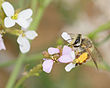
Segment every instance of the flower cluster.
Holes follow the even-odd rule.
[[[68,64],[65,68],[66,71],[68,72],[73,68],[75,67],[75,63],[74,62],[75,58],[75,54],[74,50],[71,50],[73,49],[65,45],[63,48],[59,47],[61,48],[57,47],[59,48],[54,48],[52,47],[48,48],[48,52],[45,51],[43,54],[45,58],[43,58],[44,61],[42,65],[43,69],[43,71],[48,72],[46,73],[50,73],[52,69],[53,65],[53,64],[57,62],[58,64],[58,62],[61,63],[68,63]]]
[[[47,57],[42,59],[44,60],[44,61],[42,65],[43,67],[43,71],[48,72],[46,73],[50,73],[52,69],[54,63],[58,62],[63,63],[69,63],[65,68],[66,71],[68,72],[73,68],[75,67],[74,61],[75,57],[75,52],[72,50],[73,49],[65,45],[62,50],[62,48],[54,48],[52,47],[48,48],[48,52],[45,52],[43,53],[44,57]]]
[[[18,34],[17,32],[17,36],[18,35],[17,41],[19,45],[20,51],[23,53],[27,53],[30,49],[30,45],[29,40],[31,40],[35,39],[38,35],[35,31],[32,31],[28,30],[29,27],[32,21],[32,17],[33,11],[31,9],[27,9],[20,12],[19,11],[15,11],[13,6],[8,2],[3,2],[2,4],[2,8],[6,16],[5,15],[4,22],[4,27],[1,27],[7,31],[7,29],[9,29],[10,27],[10,32],[12,27],[16,26],[16,22],[19,27],[20,25],[20,29],[17,29]],[[6,49],[4,44],[3,41],[2,37],[3,35],[4,34],[0,33],[0,50],[4,49],[4,50]]]

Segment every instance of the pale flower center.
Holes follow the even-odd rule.
[[[14,16],[10,17],[14,20],[17,20],[18,16],[18,13],[15,13]]]

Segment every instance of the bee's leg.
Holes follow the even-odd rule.
[[[75,66],[78,66],[78,63],[76,63]]]

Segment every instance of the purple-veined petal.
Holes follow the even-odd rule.
[[[51,72],[53,65],[54,61],[53,63],[53,60],[49,59],[50,60],[45,60],[42,65],[43,69],[44,72],[49,73]]]
[[[4,20],[4,24],[6,28],[9,28],[14,26],[15,25],[15,21],[10,18],[11,17],[6,17]]]
[[[63,55],[57,60],[61,63],[68,63],[73,61],[73,59],[69,56],[71,55]]]
[[[72,50],[70,47],[66,46],[63,47],[62,55],[71,55],[69,54],[73,51]]]
[[[48,48],[48,53],[51,55],[56,54],[60,52],[58,48],[55,48],[52,47]]]
[[[67,66],[66,64],[65,70],[68,72],[70,72],[72,68],[75,68],[75,64],[71,63],[70,62]]]
[[[14,9],[12,5],[8,2],[4,2],[2,5],[2,7],[6,15],[6,16],[10,17],[14,15]]]

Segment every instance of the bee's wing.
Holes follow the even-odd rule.
[[[87,50],[93,61],[97,69],[98,69],[98,66],[96,60],[95,54],[93,54],[94,50],[91,52],[88,48]]]
[[[96,61],[101,62],[103,61],[103,58],[99,50],[94,46],[94,49],[92,53],[92,56],[96,58]]]

